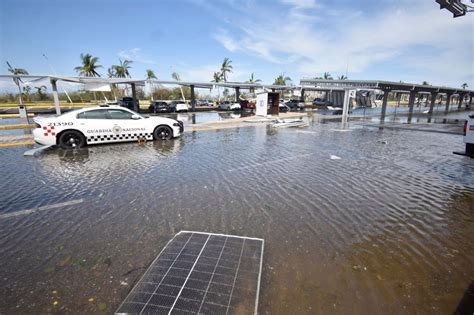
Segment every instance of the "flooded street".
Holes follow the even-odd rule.
[[[48,150],[36,158],[22,156],[27,147],[13,147],[0,150],[2,169],[0,204],[0,314],[25,313],[112,313],[163,247],[180,230],[202,231],[265,238],[264,262],[259,305],[260,314],[434,313],[449,314],[453,312],[474,275],[474,160],[451,154],[464,149],[461,136],[457,135],[359,127],[346,131],[339,131],[340,123],[319,123],[313,120],[307,129],[275,129],[265,126],[184,134],[182,138],[166,142],[93,146],[76,151]]]

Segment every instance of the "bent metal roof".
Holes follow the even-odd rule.
[[[300,80],[300,85],[271,85],[255,83],[237,82],[199,82],[160,80],[121,78],[83,77],[68,76],[48,75],[0,75],[0,78],[11,78],[16,77],[32,83],[46,79],[51,80],[68,82],[82,84],[130,84],[145,85],[145,83],[169,85],[178,85],[199,88],[203,88],[210,89],[217,86],[222,87],[246,89],[290,90],[302,89],[309,90],[331,90],[360,89],[376,89],[393,91],[420,92],[454,94],[467,94],[474,95],[474,90],[417,84],[409,83],[372,80],[333,80],[313,79],[309,78]]]
[[[324,90],[331,89],[348,89],[352,88],[363,89],[376,89],[393,91],[395,90],[400,91],[411,92],[409,91],[421,92],[455,94],[474,94],[474,91],[465,89],[439,86],[425,85],[409,83],[384,81],[366,80],[335,80],[313,79],[301,79],[300,82],[301,88],[318,89]]]

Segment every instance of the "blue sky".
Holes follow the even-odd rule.
[[[302,77],[320,76],[327,70],[335,77],[347,72],[350,79],[374,79],[413,82],[417,83],[424,80],[436,85],[460,86],[465,81],[474,89],[474,14],[454,19],[448,11],[440,10],[435,0],[375,0],[371,1],[291,0],[258,1],[246,0],[177,0],[173,1],[119,0],[2,0],[0,6],[0,73],[7,73],[7,59],[16,67],[26,68],[31,74],[51,74],[52,70],[43,56],[45,54],[56,72],[63,75],[75,75],[74,68],[80,64],[79,53],[89,53],[99,58],[102,67],[99,72],[105,75],[109,66],[118,63],[119,58],[133,60],[131,72],[133,78],[144,78],[146,69],[153,69],[159,79],[169,80],[173,71],[178,72],[183,80],[211,81],[213,72],[218,70],[223,59],[229,57],[234,68],[229,80],[247,81],[252,72],[265,83],[271,83],[281,72],[292,78],[296,85]],[[8,83],[0,83],[0,92]]]

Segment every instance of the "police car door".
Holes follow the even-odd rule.
[[[88,144],[95,144],[99,143],[110,142],[111,137],[113,136],[112,127],[112,123],[110,119],[108,119],[108,113],[106,109],[95,109],[93,110],[89,110],[79,113],[77,116],[79,127],[80,129],[86,137]]]
[[[114,141],[136,141],[140,138],[146,138],[146,131],[145,127],[143,123],[143,118],[128,111],[117,108],[109,108],[108,111],[108,116],[112,124],[112,129],[114,136]]]

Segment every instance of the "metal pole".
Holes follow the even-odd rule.
[[[434,110],[434,108],[436,100],[437,94],[436,92],[432,92],[431,95],[430,103],[430,107],[428,112],[430,116],[433,114]]]
[[[240,101],[240,87],[236,87],[235,90],[235,102],[239,103]]]
[[[341,124],[341,129],[346,129],[347,125],[348,118],[349,104],[350,99],[349,94],[350,96],[350,90],[345,90],[344,97],[343,110]]]
[[[416,91],[410,91],[409,102],[408,104],[409,108],[408,122],[411,122],[412,117],[413,113],[414,104],[416,93]]]
[[[136,91],[136,87],[135,83],[131,83],[132,96],[133,100],[134,110],[138,113],[140,112],[139,105],[137,98]]]
[[[52,79],[50,79],[51,84],[52,86],[53,96],[56,112],[57,115],[61,115],[60,105],[58,93],[57,88],[56,80]]]
[[[385,118],[387,105],[389,93],[390,93],[390,90],[384,90],[383,100],[381,114],[381,120],[383,121]]]
[[[458,110],[460,110],[462,106],[463,98],[464,100],[464,94],[459,94],[458,106]]]
[[[196,102],[195,97],[195,86],[193,85],[190,86],[191,94],[191,102],[192,110],[194,113],[195,109]]]
[[[449,111],[450,103],[452,94],[447,94],[447,98],[446,102],[445,113],[446,115]]]

